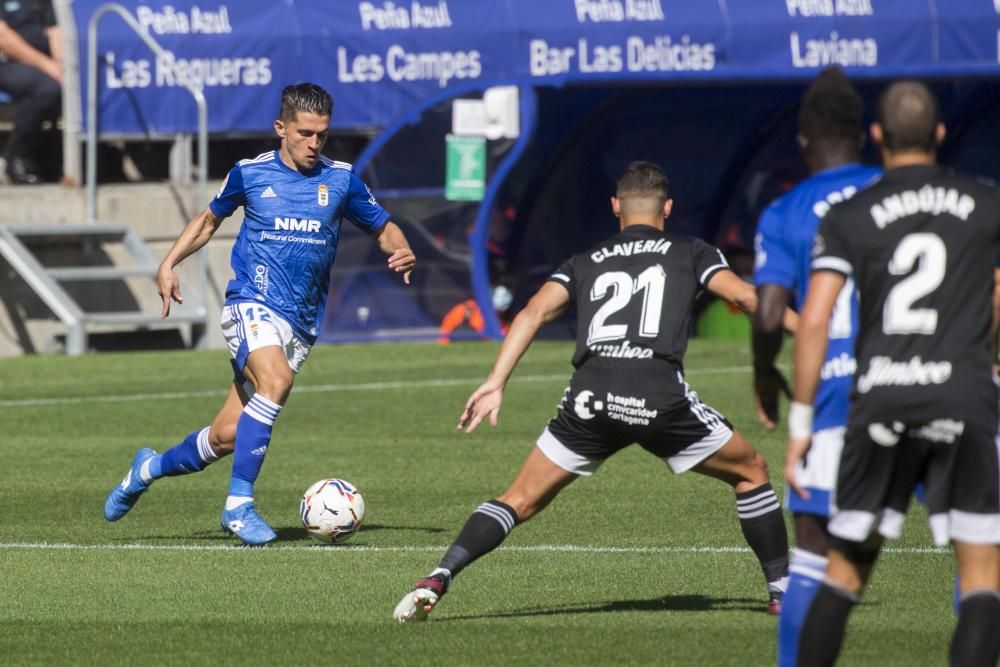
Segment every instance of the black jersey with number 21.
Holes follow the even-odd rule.
[[[854,278],[860,298],[861,316],[856,350],[857,370],[850,418],[866,423],[940,419],[978,422],[988,427],[996,425],[997,391],[991,380],[989,341],[994,273],[1000,251],[1000,191],[984,183],[947,173],[939,167],[916,165],[888,170],[881,180],[845,202],[832,207],[821,223],[814,250],[813,270],[832,270]]]
[[[651,226],[632,225],[586,252],[574,256],[565,262],[549,279],[566,287],[576,305],[578,329],[573,365],[578,368],[589,358],[624,359],[655,359],[669,362],[681,370],[688,337],[692,307],[696,296],[714,274],[729,267],[719,250],[696,238],[664,232]]]

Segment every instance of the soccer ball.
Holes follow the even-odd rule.
[[[306,490],[300,503],[300,516],[304,527],[312,537],[326,544],[340,543],[346,541],[360,528],[365,512],[365,505],[363,497],[353,485],[343,479],[324,479],[315,483]]]

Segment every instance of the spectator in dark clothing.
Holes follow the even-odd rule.
[[[37,159],[40,149],[40,135],[43,121],[55,119],[60,111],[63,55],[61,36],[56,22],[51,0],[6,0],[0,4],[0,91],[7,93],[16,104],[13,132],[4,153],[7,175],[11,182],[17,184],[34,184],[39,182]]]

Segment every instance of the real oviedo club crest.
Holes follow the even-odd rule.
[[[328,185],[319,185],[317,194],[318,204],[321,206],[328,206]]]

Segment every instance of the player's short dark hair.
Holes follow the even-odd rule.
[[[656,164],[644,161],[635,161],[628,165],[618,177],[616,195],[620,199],[628,197],[656,197],[664,201],[668,198],[669,190],[669,182],[663,170]]]
[[[937,99],[927,86],[917,81],[900,81],[889,86],[879,98],[877,110],[877,121],[883,130],[883,145],[889,150],[895,152],[909,150],[932,151],[936,148],[936,129],[940,115]]]
[[[839,67],[832,67],[822,70],[803,95],[800,106],[798,122],[800,134],[808,140],[825,140],[857,142],[863,131],[863,101],[857,91]]]
[[[287,86],[282,90],[281,105],[278,118],[284,122],[293,121],[299,111],[314,113],[320,116],[331,116],[333,107],[333,101],[329,93],[319,86],[310,82]]]

